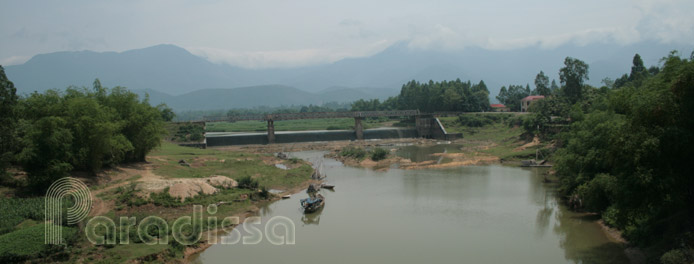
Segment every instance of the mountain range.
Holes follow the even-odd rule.
[[[672,50],[677,50],[686,55],[693,50],[691,46],[644,42],[624,46],[615,44],[566,45],[550,49],[537,46],[510,50],[490,50],[472,47],[454,51],[412,49],[407,42],[398,42],[381,52],[369,57],[343,59],[330,64],[292,68],[250,69],[214,63],[197,56],[178,46],[166,44],[121,52],[70,51],[36,55],[22,65],[6,66],[6,74],[15,84],[20,95],[54,88],[61,89],[72,85],[89,87],[95,78],[99,78],[102,84],[109,87],[124,86],[140,94],[148,93],[153,104],[166,103],[176,110],[198,110],[243,108],[259,106],[267,106],[320,104],[330,102],[350,102],[358,99],[385,98],[398,94],[401,86],[408,81],[451,80],[458,78],[475,82],[483,79],[490,90],[492,102],[502,85],[529,83],[532,88],[535,75],[542,70],[552,79],[558,80],[558,70],[562,67],[564,58],[569,56],[581,59],[590,65],[590,84],[598,85],[605,76],[614,79],[629,72],[634,54],[639,53],[647,66],[655,65]]]

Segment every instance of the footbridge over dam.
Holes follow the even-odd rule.
[[[392,138],[408,138],[419,137],[451,140],[462,136],[462,134],[448,134],[436,116],[444,114],[448,115],[457,113],[421,113],[417,110],[396,110],[392,111],[368,111],[334,112],[291,113],[269,114],[236,115],[213,117],[204,117],[204,122],[213,122],[258,121],[265,121],[267,125],[267,133],[206,133],[206,144],[212,146],[254,144],[263,144],[318,141],[375,139]],[[354,118],[354,131],[344,130],[293,131],[275,132],[274,122],[285,120],[310,119],[321,119],[324,118]],[[365,130],[362,121],[370,117],[415,117],[416,128],[382,128]]]

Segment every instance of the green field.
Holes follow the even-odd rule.
[[[287,170],[281,169],[274,166],[265,164],[262,160],[263,156],[267,156],[271,154],[253,154],[234,152],[227,152],[210,149],[198,149],[183,147],[170,143],[163,143],[161,147],[150,155],[158,157],[152,161],[157,165],[154,170],[155,174],[173,178],[195,178],[208,177],[212,175],[223,175],[237,180],[244,177],[256,177],[261,186],[265,186],[269,188],[278,187],[293,187],[309,179],[313,170],[311,166],[302,160],[285,160],[284,163],[289,167],[293,166],[297,168]],[[178,165],[179,160],[184,160],[194,165],[188,167]]]
[[[448,133],[463,133],[463,144],[470,147],[481,146],[487,146],[476,151],[482,153],[498,157],[502,159],[517,159],[534,158],[537,148],[541,149],[546,146],[542,144],[535,146],[529,147],[523,150],[513,150],[528,142],[528,140],[522,138],[523,128],[519,127],[509,126],[506,121],[513,116],[505,116],[498,114],[476,114],[474,115],[483,121],[479,123],[480,127],[476,126],[463,125],[460,121],[458,117],[440,117],[439,119]],[[489,119],[485,122],[484,119]]]

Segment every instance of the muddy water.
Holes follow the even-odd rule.
[[[202,263],[428,263],[627,263],[621,245],[609,240],[592,219],[567,211],[556,198],[554,186],[542,183],[541,170],[499,166],[484,166],[429,170],[408,170],[392,169],[383,173],[366,169],[346,167],[334,160],[325,160],[324,164],[329,182],[337,185],[334,192],[323,190],[327,205],[322,211],[306,216],[299,210],[299,199],[304,197],[306,193],[294,194],[291,199],[278,201],[263,209],[260,214],[264,222],[274,216],[286,216],[294,222],[296,228],[295,245],[274,245],[266,239],[256,245],[244,245],[240,242],[232,245],[214,245],[199,255],[195,262]],[[427,149],[406,148],[398,154],[425,157],[421,152],[442,152],[445,147],[438,146]],[[323,152],[300,152],[292,155],[309,160],[321,156]],[[237,228],[242,232],[228,236],[249,236],[242,228]],[[254,225],[265,234],[264,224]],[[275,228],[277,234],[282,234],[282,228]]]

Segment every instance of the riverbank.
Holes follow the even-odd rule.
[[[97,216],[108,218],[118,224],[121,217],[134,218],[136,227],[147,217],[154,216],[164,219],[169,226],[180,217],[193,216],[193,205],[216,205],[217,209],[213,216],[221,218],[237,216],[241,220],[258,213],[259,208],[276,201],[283,195],[298,193],[314,181],[310,177],[313,172],[312,163],[299,159],[280,159],[273,155],[244,152],[233,152],[183,147],[166,142],[146,157],[147,162],[130,163],[103,170],[94,177],[77,171],[70,176],[83,181],[89,188],[92,203],[87,220]],[[86,263],[100,262],[115,263],[167,262],[172,263],[187,262],[190,256],[208,247],[207,233],[203,234],[202,239],[190,247],[172,244],[144,246],[136,231],[128,233],[129,243],[117,243],[113,245],[96,245],[86,240],[83,225],[72,229],[77,232],[60,255],[52,253],[46,257],[36,255],[27,259],[35,261]],[[14,197],[21,189],[3,189],[3,196],[20,204],[42,198],[27,198]],[[24,219],[15,229],[19,232],[39,224],[39,219]],[[16,243],[27,244],[28,248],[43,248],[43,241],[21,239]],[[14,180],[21,183],[27,176],[20,171],[14,171]],[[222,228],[218,227],[208,232],[218,233]],[[203,210],[203,217],[211,216],[207,210]],[[265,190],[282,190],[273,194]],[[203,222],[203,231],[208,228]],[[167,235],[171,242],[170,229]],[[121,241],[122,237],[118,236],[116,241]]]

